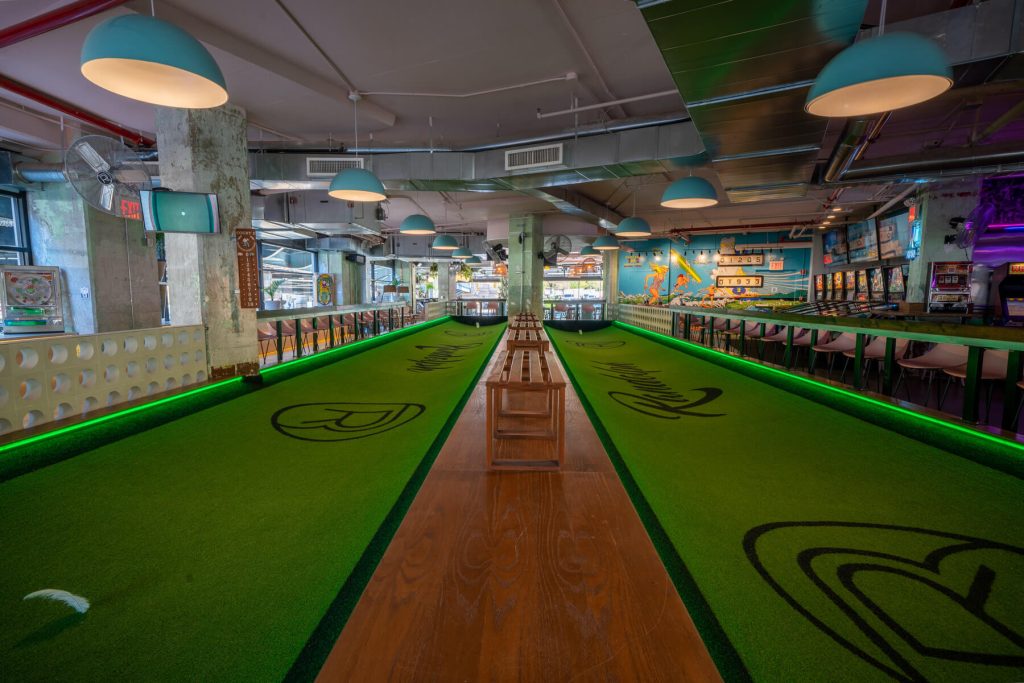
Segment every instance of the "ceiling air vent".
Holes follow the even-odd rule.
[[[505,151],[505,170],[510,171],[558,165],[563,164],[563,145],[559,143],[550,145],[544,145]]]
[[[308,178],[321,178],[332,177],[341,171],[347,168],[364,168],[364,158],[360,157],[306,157],[306,173]]]

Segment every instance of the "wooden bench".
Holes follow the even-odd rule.
[[[520,470],[559,469],[563,463],[565,447],[565,380],[550,352],[544,353],[534,348],[517,348],[501,352],[485,382],[487,390],[486,408],[487,450],[488,466],[492,469]],[[497,440],[529,439],[553,442],[555,453],[553,458],[532,458],[497,459],[495,455]],[[514,408],[507,404],[509,398],[517,398],[525,403],[538,396],[543,396],[543,405],[539,408],[526,406]]]
[[[509,323],[509,329],[516,329],[525,328],[530,329],[543,329],[543,322],[534,315],[532,314],[518,314],[511,319]]]
[[[550,351],[549,342],[543,330],[534,328],[524,327],[518,327],[509,329],[506,339],[506,345],[507,349],[512,350],[519,348],[533,348],[543,353]]]

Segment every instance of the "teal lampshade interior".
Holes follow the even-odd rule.
[[[610,235],[601,235],[593,243],[592,248],[599,251],[614,250],[621,248],[618,241]]]
[[[435,234],[436,230],[435,225],[431,219],[427,216],[422,214],[414,214],[405,218],[400,225],[399,230],[400,234],[417,235]]]
[[[661,205],[668,208],[678,208],[687,209],[709,207],[718,203],[717,193],[714,187],[705,179],[695,176],[689,176],[675,181],[669,185],[664,192],[661,201]]]
[[[368,170],[356,168],[347,168],[335,175],[331,182],[328,194],[334,198],[356,202],[371,202],[382,201],[386,199],[385,189],[380,180]]]
[[[586,256],[595,255],[599,252],[590,245],[586,245],[581,248],[579,252],[581,256]]]
[[[459,247],[453,251],[451,255],[453,258],[460,259],[468,259],[473,256],[472,252],[466,247]]]
[[[819,73],[807,96],[805,110],[811,114],[828,117],[844,117],[868,115],[908,107],[935,97],[949,89],[953,85],[952,72],[945,54],[938,44],[922,35],[904,32],[894,32],[885,34],[856,43],[836,55]]]
[[[651,235],[652,231],[650,225],[645,219],[638,217],[629,217],[620,222],[615,232],[617,237],[646,237]]]
[[[482,264],[482,260],[476,255],[473,255],[465,260],[465,263],[471,265],[478,265]]]
[[[228,98],[224,76],[213,57],[200,42],[179,27],[154,17],[138,14],[127,14],[114,17],[99,24],[90,31],[82,46],[80,65],[82,76],[102,88],[129,98],[157,105],[184,108],[209,108],[224,104]]]
[[[448,250],[453,251],[459,248],[458,242],[452,235],[440,234],[433,241],[431,247],[438,250]]]

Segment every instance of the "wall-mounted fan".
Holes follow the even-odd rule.
[[[140,191],[152,189],[151,179],[144,162],[138,154],[117,140],[105,136],[89,135],[77,139],[68,149],[65,155],[65,174],[76,190],[90,205],[106,213],[121,217],[141,219],[141,208]]]
[[[956,243],[959,248],[970,249],[985,232],[992,221],[994,213],[993,207],[988,204],[981,203],[965,218],[956,222]]]
[[[545,242],[543,250],[538,256],[544,260],[546,266],[556,266],[560,257],[566,256],[570,253],[571,247],[571,241],[566,235],[556,235],[551,237]]]

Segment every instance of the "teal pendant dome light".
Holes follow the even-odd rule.
[[[473,256],[472,252],[468,248],[464,247],[459,247],[453,251],[451,255],[454,258],[462,260],[467,260]]]
[[[438,250],[451,251],[458,249],[459,245],[455,238],[453,236],[445,234],[439,234],[433,241],[431,247]]]
[[[911,106],[936,97],[953,86],[952,74],[946,55],[936,43],[925,37],[914,33],[897,32],[878,36],[854,44],[837,55],[822,69],[808,93],[805,110],[811,114],[826,117],[848,117],[875,114]]]
[[[106,90],[136,100],[162,106],[195,109],[217,107],[229,101],[225,79],[215,60],[201,43],[179,27],[151,16],[128,14],[107,19],[92,29],[83,43],[80,64],[81,72],[86,79]]]
[[[661,206],[668,208],[689,209],[704,208],[716,205],[718,201],[717,193],[714,187],[705,179],[695,176],[689,176],[675,181],[668,186],[663,194],[661,201]]]
[[[422,214],[414,214],[405,218],[400,225],[399,230],[400,234],[407,235],[427,235],[436,233],[435,225],[429,217]]]
[[[330,184],[328,194],[332,197],[339,199],[356,202],[374,202],[386,200],[386,196],[383,184],[373,173],[364,169],[356,168],[347,168],[335,175]]]
[[[598,252],[592,245],[586,245],[581,248],[580,253],[581,256],[590,256],[598,254]]]
[[[335,198],[355,202],[377,202],[386,200],[385,190],[381,181],[370,171],[362,168],[346,168],[335,175],[331,182],[328,195]],[[358,92],[351,91],[348,98],[353,102],[354,116],[354,133],[355,143],[354,148],[358,150],[358,101],[362,98]]]
[[[593,243],[592,248],[599,251],[605,251],[616,250],[620,248],[618,241],[610,235],[601,235]]]
[[[466,264],[473,265],[478,265],[482,264],[482,260],[476,255],[472,255],[467,259],[465,261]]]
[[[640,217],[632,216],[620,222],[615,232],[617,237],[629,237],[633,238],[638,237],[649,237],[652,233],[651,227],[647,221]]]

